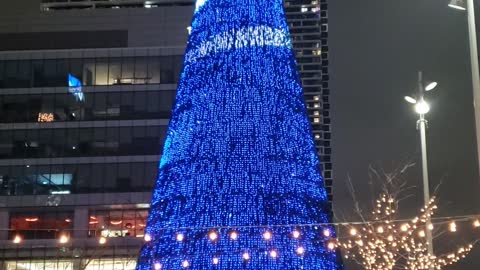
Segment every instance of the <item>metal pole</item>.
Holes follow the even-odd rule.
[[[474,104],[475,124],[476,132],[477,154],[477,160],[479,172],[480,174],[480,82],[479,75],[480,77],[479,63],[477,43],[477,39],[475,19],[474,2],[473,0],[467,0],[468,25],[469,31],[469,38],[470,52],[471,64],[472,80],[473,92]]]
[[[420,114],[417,126],[420,132],[421,149],[422,163],[422,170],[424,201],[425,206],[429,204],[430,198],[429,188],[428,167],[427,151],[426,134],[426,124],[427,120],[425,119],[424,114]],[[425,233],[426,231],[427,247],[428,254],[433,256],[433,239],[432,232],[429,228],[429,224],[431,223],[430,218],[428,218],[426,224]],[[424,102],[424,91],[422,71],[418,71],[418,84],[419,98],[419,102]],[[433,266],[429,266],[429,270],[433,270]]]

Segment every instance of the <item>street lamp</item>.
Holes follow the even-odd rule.
[[[418,73],[418,92],[415,97],[405,96],[405,100],[410,103],[414,105],[415,110],[419,115],[419,119],[417,122],[417,128],[420,132],[421,149],[422,159],[422,171],[423,181],[424,201],[424,205],[429,204],[430,200],[429,186],[428,173],[428,168],[426,142],[426,129],[427,121],[424,116],[430,111],[430,107],[428,103],[424,99],[425,92],[433,90],[438,84],[437,82],[424,82],[421,70]],[[427,220],[427,227],[425,231],[428,245],[427,249],[429,254],[433,256],[433,238],[431,230],[428,228],[430,224],[430,220]]]
[[[476,26],[475,19],[474,0],[466,0],[451,0],[448,6],[455,9],[460,10],[466,10],[468,17],[469,43],[470,50],[471,74],[473,90],[474,105],[475,125],[476,133],[477,155],[477,159],[479,171],[480,173],[480,77],[479,60],[478,56],[477,39]]]

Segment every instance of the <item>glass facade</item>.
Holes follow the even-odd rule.
[[[152,190],[157,174],[157,162],[129,162],[127,163],[110,163],[76,164],[58,164],[18,166],[0,166],[0,196],[30,195],[65,194],[88,193],[123,192],[148,192]]]
[[[0,150],[0,158],[48,158],[71,157],[100,156],[119,156],[142,155],[159,155],[163,144],[167,126],[162,124],[162,126],[114,127],[98,127],[76,128],[63,129],[59,128],[49,129],[26,129],[6,130],[1,132],[0,139],[5,139],[5,144]]]
[[[50,59],[28,60],[14,60],[0,61],[0,88],[19,88],[42,87],[64,87],[68,86],[68,75],[70,74],[79,79],[83,86],[102,85],[122,85],[145,84],[172,84],[177,82],[182,66],[183,56],[179,55],[167,56],[129,57],[81,58]]]
[[[162,150],[171,109],[175,96],[175,83],[179,76],[183,56],[178,55],[162,56],[152,56],[42,59],[28,60],[0,60],[0,196],[129,192],[150,192],[156,179],[158,158]],[[11,91],[21,88],[30,88],[26,90]],[[135,55],[133,50],[126,54]],[[40,92],[37,87],[43,87]]]
[[[73,212],[61,212],[53,211],[45,212],[32,211],[28,212],[14,212],[10,214],[10,239],[12,239],[16,236],[20,236],[21,238],[26,240],[31,239],[55,239],[59,237],[59,235],[70,235],[70,233],[73,228]]]
[[[143,237],[146,224],[146,220],[148,216],[148,209],[129,209],[125,210],[102,210],[90,211],[89,216],[89,231],[88,233],[89,237]]]
[[[124,120],[169,118],[175,96],[175,90],[148,91],[98,92],[83,92],[84,97],[82,101],[77,100],[76,96],[69,93],[67,89],[62,93],[53,93],[22,95],[0,95],[0,123],[44,122],[84,121],[107,120]]]

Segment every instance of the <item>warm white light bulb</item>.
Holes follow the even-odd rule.
[[[455,222],[451,222],[449,225],[449,228],[450,232],[456,232],[457,230],[456,224]]]
[[[249,253],[245,252],[244,254],[243,252],[242,258],[245,260],[249,260],[250,258],[250,257]]]
[[[108,241],[107,240],[105,236],[104,238],[103,236],[99,238],[99,244],[103,245],[104,244]]]
[[[215,265],[217,265],[219,262],[219,258],[215,257],[212,259],[212,263]]]
[[[190,262],[189,264],[188,260],[184,260],[182,263],[182,267],[185,268],[186,268],[190,266]]]
[[[330,241],[327,245],[327,248],[331,250],[334,250],[335,248],[335,243],[331,242]]]
[[[232,231],[230,234],[230,239],[233,240],[237,240],[238,238],[238,233],[236,231]]]
[[[403,224],[400,229],[401,229],[402,232],[406,232],[408,229],[408,225],[404,224]]]
[[[384,231],[383,227],[381,226],[380,225],[377,229],[378,234],[379,233],[383,233]]]
[[[303,255],[305,253],[305,249],[304,248],[300,246],[300,248],[299,246],[296,250],[296,253],[299,255]]]
[[[480,220],[476,219],[478,220],[475,220],[473,226],[474,224],[475,229],[476,228],[480,227]]]
[[[59,243],[63,244],[68,243],[69,239],[70,238],[66,235],[61,235],[59,238]]]
[[[300,236],[300,232],[297,230],[293,231],[292,234],[293,238],[298,239]]]
[[[268,231],[266,231],[265,233],[264,231],[263,238],[266,240],[271,240],[272,236],[272,233]]]
[[[329,229],[325,229],[323,232],[323,233],[325,237],[329,237],[331,234]]]
[[[162,269],[162,265],[159,263],[155,263],[154,265],[154,269],[157,270],[161,270]]]
[[[423,238],[424,237],[426,236],[425,231],[421,230],[423,231],[419,231],[418,235]]]
[[[144,239],[144,241],[149,242],[152,240],[151,236],[149,234],[145,234]]]
[[[351,228],[350,231],[350,235],[355,236],[357,234],[357,230],[355,228]]]
[[[12,243],[18,244],[22,242],[22,237],[19,235],[15,235],[15,236],[12,241],[14,242]]]
[[[273,250],[271,251],[270,252],[270,256],[273,258],[277,258],[278,256],[278,255],[277,251]]]
[[[176,240],[179,242],[182,242],[184,239],[184,235],[182,233],[178,233],[176,236]]]
[[[209,233],[209,239],[212,241],[216,241],[218,239],[218,235],[217,232],[213,231]]]

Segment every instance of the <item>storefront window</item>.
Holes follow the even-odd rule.
[[[89,237],[97,237],[101,236],[106,237],[143,237],[146,224],[146,220],[148,215],[148,209],[134,209],[132,210],[113,210],[91,211],[89,217]]]
[[[31,211],[33,212],[25,212],[11,213],[10,220],[10,231],[11,229],[10,238],[12,239],[17,235],[24,239],[55,239],[62,235],[69,235],[71,230],[73,229],[73,212],[48,212],[42,213]]]
[[[66,260],[20,260],[16,261],[6,261],[6,270],[73,270],[73,262]],[[92,270],[94,269],[96,268],[92,268]]]

